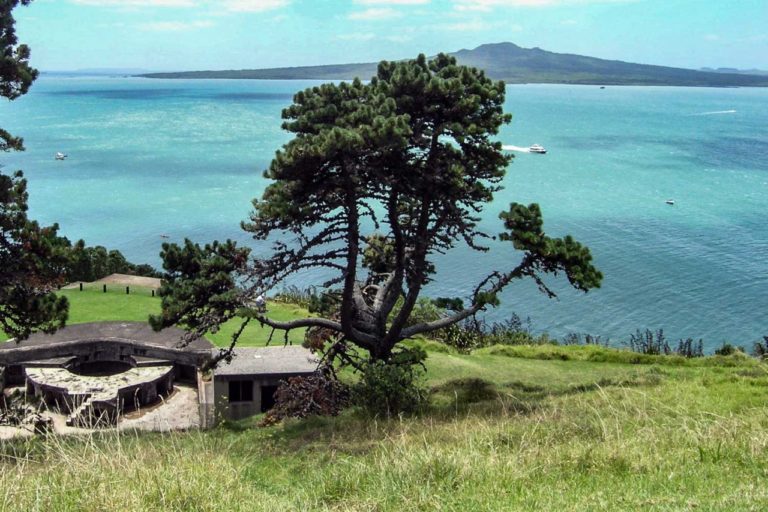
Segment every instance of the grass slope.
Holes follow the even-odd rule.
[[[150,296],[150,290],[131,288],[131,295],[126,295],[124,287],[117,287],[104,293],[99,290],[61,290],[60,294],[66,296],[70,303],[70,315],[68,323],[81,323],[99,321],[134,321],[145,322],[150,314],[160,314],[160,298]],[[241,337],[239,346],[264,346],[269,338],[270,329],[261,327],[257,322],[251,322],[244,331]],[[295,306],[274,302],[269,302],[269,311],[271,318],[282,321],[305,317],[307,312]],[[223,325],[220,331],[207,336],[215,345],[223,347],[229,345],[232,336],[240,326],[240,322],[235,319]],[[289,341],[300,344],[303,340],[303,330],[296,330],[289,333]],[[272,344],[284,343],[282,333],[275,333]]]
[[[763,483],[768,471],[768,409],[768,376],[765,365],[742,357],[706,358],[694,366],[659,357],[652,365],[592,361],[593,347],[560,347],[554,357],[545,347],[515,347],[519,352],[486,349],[472,355],[459,355],[427,342],[430,348],[427,379],[432,392],[431,409],[420,417],[370,420],[347,411],[340,417],[295,421],[264,429],[252,428],[255,418],[205,432],[153,434],[101,434],[80,438],[44,438],[0,443],[0,510],[140,510],[271,511],[290,510],[369,511],[648,510],[768,510],[768,489]],[[67,292],[72,299],[73,317],[93,319],[88,303],[96,298]]]

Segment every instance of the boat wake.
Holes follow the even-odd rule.
[[[690,115],[697,116],[713,115],[724,114],[732,114],[738,112],[735,110],[725,110],[721,111],[712,111],[694,114]]]
[[[530,153],[530,148],[524,147],[520,147],[512,145],[502,145],[502,150],[506,151],[521,152]]]

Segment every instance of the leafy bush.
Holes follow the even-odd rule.
[[[729,343],[723,343],[719,348],[715,350],[715,355],[725,356],[729,356],[737,353],[738,352],[745,352],[741,347],[737,347]]]
[[[359,381],[352,388],[352,401],[370,416],[389,417],[403,413],[413,413],[421,410],[426,403],[427,397],[427,391],[423,383],[424,373],[423,362],[427,354],[419,348],[404,349],[395,355],[387,362],[381,361],[370,361],[363,364]]]
[[[477,348],[484,346],[483,342],[482,333],[460,324],[455,324],[441,330],[438,334],[442,342],[454,348],[460,353],[467,354]]]
[[[752,353],[756,357],[762,359],[766,359],[768,356],[768,336],[764,336],[762,341],[755,342]]]
[[[82,281],[91,282],[115,273],[152,277],[162,277],[161,273],[148,264],[135,264],[128,261],[119,250],[109,250],[102,246],[87,247],[82,239],[71,246],[69,240],[65,240],[67,259],[67,268],[63,270],[69,281]]]
[[[472,318],[444,329],[434,334],[442,341],[462,353],[468,353],[475,349],[497,345],[542,345],[557,344],[556,340],[549,338],[548,334],[534,335],[531,331],[531,323],[529,318],[523,321],[517,314],[512,313],[508,319],[500,322],[488,323],[484,320]]]

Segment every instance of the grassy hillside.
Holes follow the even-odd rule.
[[[341,417],[292,422],[264,429],[254,428],[255,418],[210,431],[166,434],[104,434],[78,438],[54,438],[0,443],[0,510],[243,510],[333,510],[337,511],[494,510],[768,510],[768,489],[762,483],[768,471],[768,409],[768,375],[765,365],[743,355],[700,359],[693,363],[658,356],[650,365],[594,361],[622,360],[621,351],[589,347],[496,347],[461,356],[436,343],[420,342],[429,349],[427,383],[431,391],[431,408],[420,417],[370,420],[348,410]],[[93,319],[93,302],[132,301],[109,294],[99,296],[66,292],[72,301],[73,319]],[[146,314],[158,304],[136,297],[135,308],[123,307],[123,316]]]
[[[160,298],[151,296],[150,290],[132,287],[130,296],[125,294],[125,288],[121,286],[109,288],[106,294],[97,288],[83,291],[73,290],[61,290],[61,294],[67,297],[70,302],[70,314],[69,323],[78,323],[113,320],[146,322],[150,314],[160,314]],[[261,327],[257,322],[251,322],[240,337],[241,346],[264,346],[269,338],[270,329]],[[304,317],[307,313],[294,305],[271,302],[268,307],[272,317],[282,321]],[[232,334],[240,327],[239,321],[230,321],[222,327],[219,332],[210,334],[208,338],[218,346],[226,346],[230,343]],[[289,333],[289,341],[300,344],[303,340],[303,330],[296,330]],[[281,333],[276,333],[271,344],[280,344],[284,341]]]
[[[486,44],[470,50],[466,49],[453,53],[459,63],[483,69],[489,77],[512,84],[525,83],[632,85],[701,86],[714,87],[768,87],[768,77],[738,73],[713,72],[601,59],[587,56],[551,52],[538,48],[523,48],[509,42],[493,44]],[[222,79],[306,79],[335,80],[359,78],[368,79],[376,73],[378,63],[360,63],[280,68],[154,73],[140,75],[148,78],[183,79],[209,78]]]

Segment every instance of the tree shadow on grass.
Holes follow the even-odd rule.
[[[525,415],[530,414],[546,406],[546,401],[553,397],[561,397],[585,393],[612,387],[637,387],[658,385],[661,381],[661,377],[653,372],[624,378],[602,378],[596,381],[565,386],[547,386],[514,381],[499,385],[481,378],[469,378],[455,379],[432,388],[428,414],[436,418],[453,417],[457,414],[480,416],[509,415]]]
[[[658,385],[662,377],[649,373],[623,378],[604,378],[594,382],[565,386],[546,386],[514,381],[498,385],[482,378],[464,378],[454,379],[431,388],[428,406],[419,414],[414,415],[409,419],[397,416],[387,418],[366,416],[361,412],[353,408],[336,417],[311,417],[306,419],[285,421],[274,434],[274,439],[279,441],[283,450],[311,451],[315,449],[325,452],[331,447],[334,451],[359,454],[376,449],[384,439],[406,435],[415,430],[421,430],[467,418],[495,418],[521,416],[528,416],[549,406],[548,400],[554,397],[565,397],[613,387],[637,387]]]

